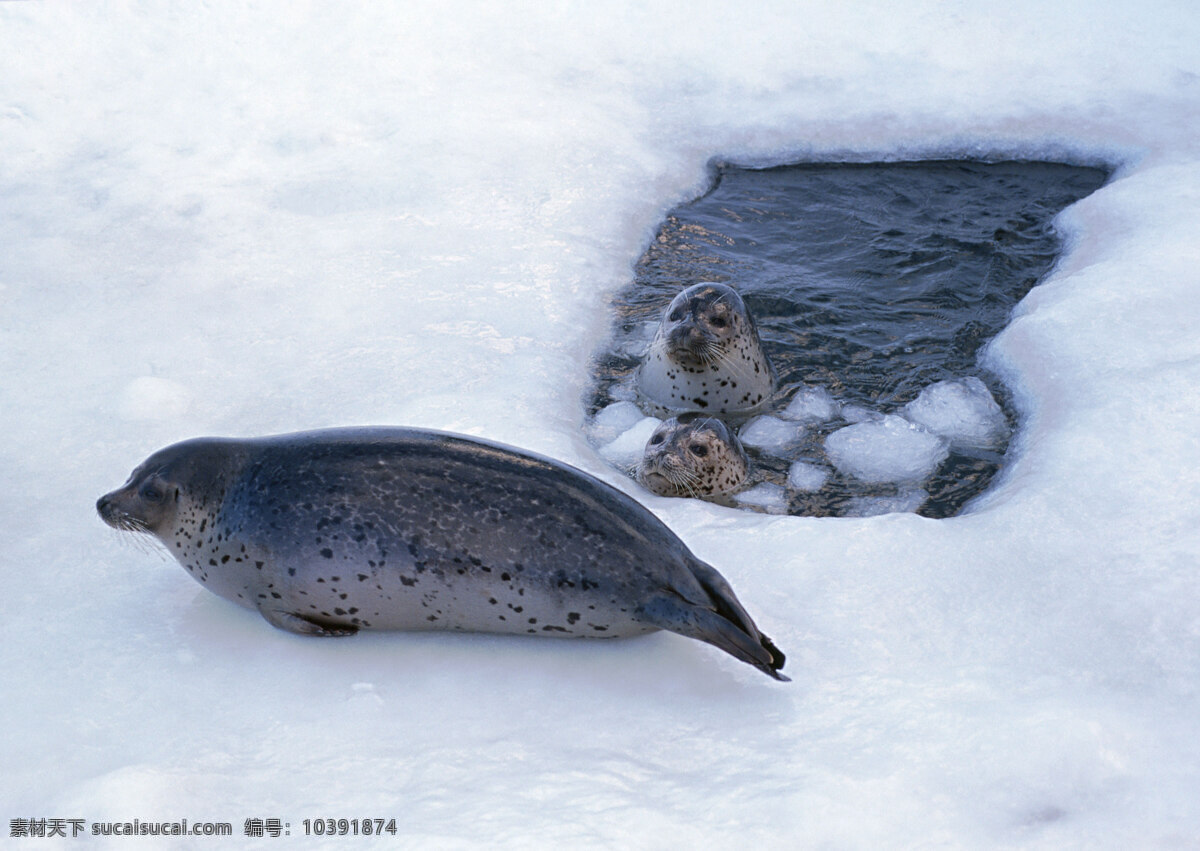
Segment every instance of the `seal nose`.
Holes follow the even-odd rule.
[[[108,516],[108,509],[111,503],[109,495],[104,495],[97,500],[96,505],[96,509],[99,515],[103,518]]]

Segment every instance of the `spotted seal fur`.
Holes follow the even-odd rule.
[[[195,438],[160,450],[135,469],[124,486],[97,501],[100,518],[116,529],[147,533],[159,540],[196,580],[218,595],[260,613],[272,625],[291,632],[319,636],[349,635],[361,629],[440,629],[601,638],[630,636],[665,629],[709,643],[779,680],[785,656],[755,626],[722,575],[694,556],[677,536],[633,499],[583,472],[547,458],[466,436],[404,428],[318,430],[256,439]]]
[[[663,422],[649,438],[637,470],[637,480],[657,495],[679,497],[705,497],[729,495],[745,485],[749,471],[749,460],[742,445],[730,427],[717,418],[692,414],[684,414]]]
[[[720,283],[700,283],[686,289],[676,296],[665,310],[645,358],[638,371],[638,390],[649,407],[663,415],[692,411],[715,415],[733,415],[747,417],[765,407],[772,397],[776,374],[763,349],[755,322],[738,293],[730,287]]]

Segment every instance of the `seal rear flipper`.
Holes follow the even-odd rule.
[[[692,604],[682,599],[663,594],[634,611],[637,619],[654,626],[708,643],[755,667],[776,680],[791,681],[788,677],[777,672],[783,667],[785,657],[769,639],[754,630],[753,634],[743,630],[738,623],[731,621],[717,611]]]
[[[326,623],[301,615],[276,609],[260,608],[259,612],[267,622],[279,629],[296,634],[323,637],[337,637],[353,635],[358,631],[358,627]]]

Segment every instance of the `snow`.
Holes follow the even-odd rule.
[[[629,401],[619,401],[609,405],[597,412],[591,423],[592,436],[594,441],[601,444],[609,443],[641,422],[646,417],[636,405]]]
[[[0,406],[5,596],[0,673],[6,685],[0,797],[8,818],[225,820],[285,818],[296,846],[333,847],[296,838],[304,818],[396,817],[399,837],[359,838],[355,847],[832,847],[1077,848],[1188,847],[1200,844],[1200,446],[1194,437],[1200,416],[1200,18],[1190,4],[880,3],[599,3],[585,4],[0,4]],[[941,521],[895,512],[863,519],[768,516],[692,500],[652,498],[600,458],[582,432],[590,360],[609,332],[608,297],[623,285],[666,210],[704,190],[711,157],[746,163],[963,157],[1056,158],[1118,167],[1112,183],[1059,216],[1066,254],[981,357],[1012,393],[1021,418],[999,481],[962,516]],[[102,527],[92,505],[155,448],[198,434],[250,435],[346,424],[407,424],[478,434],[572,462],[636,496],[727,577],[747,609],[789,656],[783,685],[704,645],[669,634],[609,643],[432,634],[372,634],[325,642],[286,635],[204,590],[166,556]]]
[[[826,455],[839,471],[869,483],[916,482],[927,478],[949,454],[949,441],[895,415],[886,415],[877,420],[861,422],[834,431],[825,440]]]
[[[962,379],[941,381],[923,389],[916,399],[904,406],[903,416],[912,422],[949,440],[951,445],[967,448],[996,448],[1008,437],[1009,431],[1003,412],[981,380],[972,376]]]

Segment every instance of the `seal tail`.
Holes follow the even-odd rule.
[[[696,604],[668,591],[638,609],[641,619],[655,626],[708,643],[753,666],[776,680],[791,681],[779,672],[787,659],[770,639],[759,631],[734,594],[727,582],[716,570],[697,560],[691,564],[692,572],[708,598],[706,604]]]

